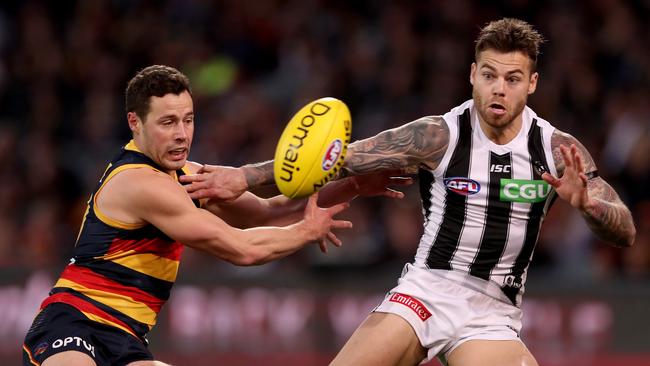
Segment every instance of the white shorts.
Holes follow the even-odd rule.
[[[458,346],[469,340],[520,340],[521,320],[521,309],[480,292],[438,275],[433,271],[407,264],[396,286],[386,296],[382,303],[372,311],[396,314],[403,318],[412,326],[422,346],[428,350],[426,363],[437,356],[446,364],[446,357]]]

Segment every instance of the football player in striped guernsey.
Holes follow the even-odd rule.
[[[471,67],[469,78],[473,88],[472,98],[442,115],[425,117],[349,145],[343,173],[358,177],[376,171],[398,169],[418,171],[424,218],[424,230],[414,261],[406,265],[397,284],[354,333],[333,361],[331,365],[415,365],[435,357],[452,366],[474,366],[537,365],[537,361],[521,340],[521,303],[527,272],[544,218],[554,200],[558,197],[580,211],[595,234],[615,246],[628,247],[634,243],[635,228],[631,214],[612,187],[599,175],[591,155],[576,138],[555,128],[526,105],[528,96],[534,93],[539,77],[536,67],[542,36],[529,24],[521,20],[506,18],[488,24],[480,31],[475,47],[475,60]],[[231,172],[212,167],[207,174],[187,178],[192,197],[238,195],[245,189],[272,182],[271,166],[269,162],[243,167]]]
[[[129,82],[126,91],[127,120],[134,138],[111,161],[90,197],[71,260],[47,297],[27,334],[23,348],[23,364],[53,366],[120,365],[143,366],[164,364],[154,360],[147,346],[146,335],[156,323],[159,311],[168,299],[176,278],[183,249],[186,245],[237,265],[257,265],[284,257],[316,241],[325,252],[327,240],[339,247],[342,243],[331,230],[351,227],[351,222],[332,218],[348,206],[347,202],[358,194],[373,190],[366,188],[361,192],[347,182],[339,181],[323,189],[317,206],[318,194],[302,200],[291,200],[280,195],[266,200],[249,193],[226,205],[219,205],[208,200],[192,200],[179,182],[177,177],[198,172],[201,165],[187,161],[193,137],[194,117],[193,103],[188,79],[176,69],[155,64],[142,70]],[[378,194],[400,196],[376,184]]]

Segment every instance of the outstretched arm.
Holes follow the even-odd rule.
[[[349,144],[346,158],[339,177],[356,176],[388,170],[403,174],[424,165],[431,169],[437,167],[443,157],[449,143],[449,130],[441,116],[427,116],[396,128],[384,131],[372,137]],[[181,182],[188,183],[185,188],[193,199],[212,198],[223,200],[231,200],[237,198],[247,190],[274,183],[273,168],[273,161],[246,165],[240,168],[225,167],[205,165],[195,174],[180,177]]]
[[[245,228],[263,225],[282,226],[294,223],[300,220],[308,199],[291,199],[281,195],[269,198],[261,198],[250,192],[244,192],[241,196],[233,200],[225,201],[218,199],[209,199],[205,201],[203,207],[233,226],[241,228]],[[319,193],[318,205],[322,207],[329,207],[352,200],[358,196],[370,197],[375,196],[382,196],[399,199],[404,197],[403,193],[389,188],[410,185],[414,181],[410,178],[396,177],[391,170],[372,174],[345,178],[327,184]]]
[[[347,203],[321,208],[317,206],[318,193],[308,198],[296,223],[283,227],[259,226],[243,230],[232,227],[218,217],[203,209],[196,208],[183,190],[175,181],[165,174],[146,169],[129,169],[116,175],[106,186],[102,194],[104,206],[101,211],[116,213],[134,223],[150,223],[174,240],[237,265],[254,265],[261,264],[287,256],[313,242],[318,242],[322,250],[326,250],[327,240],[339,247],[341,243],[332,230],[352,227],[350,222],[333,218],[347,207]]]
[[[596,166],[590,154],[580,142],[572,136],[563,132],[556,130],[551,139],[552,151],[558,174],[562,178],[557,178],[548,173],[543,174],[542,178],[555,188],[558,195],[576,208],[580,210],[592,231],[600,238],[620,247],[632,246],[636,231],[630,211],[620,199],[617,193],[605,180],[598,176]]]
[[[346,159],[341,174],[341,176],[366,174],[383,170],[396,170],[409,171],[417,169],[420,165],[424,165],[432,169],[436,168],[443,157],[449,143],[449,130],[441,116],[427,116],[396,128],[384,131],[373,137],[354,142],[349,146]]]
[[[443,157],[449,143],[449,129],[441,116],[427,116],[393,129],[384,131],[372,137],[350,144],[340,177],[373,173],[386,170],[399,171],[409,171],[423,164],[434,170]],[[241,168],[249,189],[273,183],[273,161],[268,161],[263,163],[248,165]]]

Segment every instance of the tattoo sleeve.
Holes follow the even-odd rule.
[[[242,167],[245,177],[249,189],[254,189],[265,185],[274,184],[274,180],[273,159],[268,161],[253,164],[249,164]]]
[[[587,190],[590,204],[581,211],[591,230],[600,238],[620,247],[630,246],[633,244],[636,231],[631,213],[613,188],[601,177],[597,176],[587,181]],[[590,154],[580,142],[570,135],[557,130],[552,134],[551,143],[553,157],[559,176],[563,175],[565,167],[560,148],[560,144],[569,147],[575,143],[584,164],[585,173],[596,171],[596,166]]]
[[[444,155],[449,143],[449,130],[441,116],[429,116],[414,121],[394,129],[384,131],[373,137],[352,143],[348,148],[347,156],[342,171],[342,175],[359,175],[384,170],[407,170],[416,169],[421,165],[425,165],[432,169],[436,167]]]
[[[419,119],[394,129],[384,131],[373,137],[358,141],[349,145],[345,162],[337,178],[353,175],[359,175],[384,170],[396,170],[409,171],[421,165],[425,165],[433,169],[438,165],[446,150],[449,143],[449,130],[442,118],[438,116],[432,116]],[[242,166],[249,190],[262,186],[274,183],[273,160],[259,163]]]

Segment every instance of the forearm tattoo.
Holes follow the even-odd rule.
[[[253,164],[249,164],[242,167],[249,189],[252,189],[266,185],[273,184],[274,182],[274,177],[273,160]]]
[[[588,182],[589,195],[594,199],[596,204],[583,211],[583,215],[592,231],[601,238],[610,242],[617,246],[622,247],[629,246],[633,241],[635,234],[635,230],[632,217],[630,212],[620,199],[614,189],[600,177]]]
[[[397,128],[382,132],[373,137],[355,142],[349,146],[347,156],[342,171],[342,175],[359,175],[384,170],[410,170],[423,164],[431,168],[435,168],[443,157],[449,143],[449,130],[440,116],[431,116],[422,118]]]
[[[634,239],[635,231],[633,219],[629,210],[621,200],[615,190],[601,177],[597,176],[587,182],[588,195],[591,199],[592,205],[581,211],[587,223],[593,232],[600,238],[620,247],[631,245]],[[559,177],[563,175],[565,168],[563,157],[559,145],[563,145],[568,148],[573,144],[575,144],[584,164],[585,173],[596,171],[596,166],[590,154],[580,142],[570,135],[557,130],[552,134],[551,143],[553,157]]]

